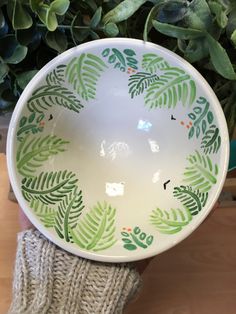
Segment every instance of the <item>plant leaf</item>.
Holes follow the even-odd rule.
[[[27,29],[31,27],[33,23],[32,19],[26,8],[22,5],[20,1],[16,0],[14,0],[13,14],[12,19],[12,23],[13,27],[15,30],[20,29]]]
[[[207,38],[208,47],[212,63],[217,72],[224,77],[230,80],[236,80],[236,74],[233,67],[228,55],[224,48],[222,47],[220,43],[215,40],[211,35],[207,34],[206,38]]]
[[[147,0],[139,0],[131,1],[129,0],[125,0],[120,3],[113,9],[106,14],[103,18],[103,23],[106,24],[110,22],[117,23],[126,20],[136,12]]]
[[[83,53],[78,57],[72,59],[67,66],[65,74],[68,81],[72,86],[75,91],[85,100],[94,99],[96,95],[96,87],[98,80],[102,73],[107,67],[105,63],[101,59],[95,55],[88,53],[87,54]]]
[[[152,225],[154,225],[159,232],[165,234],[174,234],[182,230],[184,226],[186,226],[192,219],[192,217],[188,209],[188,208],[183,209],[172,209],[168,211],[157,208],[153,210],[151,215],[150,217],[150,221]]]
[[[139,247],[143,249],[145,249],[149,247],[153,242],[154,237],[152,235],[148,235],[144,232],[142,232],[140,228],[136,226],[132,231],[130,228],[128,232],[126,232],[122,231],[121,233],[122,237],[123,235],[122,240],[124,243],[123,247],[128,250],[135,250]]]
[[[28,135],[23,138],[23,139],[19,146],[18,146],[16,159],[17,163],[17,168],[20,174],[27,177],[33,177],[38,167],[41,167],[43,164],[49,157],[65,151],[65,145],[68,141],[63,140],[54,135],[48,135],[44,137],[32,137]]]
[[[104,31],[107,36],[112,37],[116,37],[119,33],[119,29],[115,23],[109,23],[105,25]]]
[[[217,153],[220,147],[221,143],[221,137],[219,134],[219,130],[215,125],[211,125],[209,129],[206,132],[202,139],[201,143],[201,147],[204,151],[205,154],[216,153]]]
[[[47,32],[45,39],[48,46],[57,51],[60,53],[64,52],[67,48],[68,44],[67,39],[67,37],[65,33],[59,29],[58,29],[53,32]]]
[[[183,205],[188,208],[192,216],[197,215],[202,209],[205,205],[207,201],[208,197],[208,193],[202,193],[197,190],[192,190],[194,189],[190,186],[185,186],[181,185],[180,187],[175,187],[173,193],[174,197],[175,197],[180,200]]]
[[[78,191],[78,188],[76,187],[71,192],[66,194],[64,198],[61,201],[58,207],[57,213],[55,219],[55,229],[58,234],[60,238],[64,238],[67,242],[70,242],[70,237],[69,228],[73,229],[77,226],[78,220],[81,214],[84,207],[83,205],[82,194],[82,190]]]
[[[208,156],[201,155],[197,150],[195,154],[196,155],[191,155],[187,158],[189,162],[189,166],[185,169],[184,175],[185,177],[183,181],[188,185],[189,185],[195,190],[199,190],[199,192],[208,192],[211,188],[217,182],[218,166],[213,164],[211,160]]]
[[[102,7],[98,7],[92,18],[90,22],[90,27],[92,28],[96,28],[100,22],[101,18],[102,11]]]
[[[186,28],[181,27],[165,23],[161,23],[157,21],[153,20],[153,25],[156,30],[165,35],[176,38],[181,39],[189,40],[197,38],[204,37],[205,35],[206,34],[202,31],[196,29]]]
[[[28,202],[32,200],[38,200],[43,203],[47,205],[51,204],[55,204],[61,201],[65,198],[69,203],[70,197],[66,198],[67,194],[69,194],[75,190],[76,184],[78,180],[73,173],[66,170],[62,171],[50,172],[42,172],[37,176],[33,178],[24,178],[22,181],[22,193],[24,197]]]
[[[106,203],[103,204],[97,203],[92,209],[81,218],[76,228],[74,229],[70,229],[70,231],[73,241],[77,244],[83,249],[94,251],[98,251],[106,249],[112,246],[116,242],[115,235],[115,219],[116,209]]]
[[[54,227],[55,222],[56,210],[47,205],[37,200],[32,199],[30,202],[30,208],[33,209],[34,212],[46,228],[50,228]]]
[[[74,111],[78,113],[83,107],[83,106],[75,95],[69,90],[65,87],[64,86],[56,85],[52,86],[44,85],[35,90],[32,95],[28,101],[27,105],[28,109],[32,112],[45,113],[43,112],[54,105],[58,105]]]
[[[129,88],[129,92],[132,98],[135,96],[139,95],[144,92],[144,90],[148,88],[150,85],[152,83],[158,80],[159,78],[156,74],[152,74],[147,72],[138,72],[135,74],[130,76],[129,79],[129,85],[128,83]]]
[[[18,75],[17,75],[16,79],[17,83],[22,90],[24,90],[24,89],[30,81],[36,74],[39,71],[37,70],[29,70],[31,71],[27,71],[22,73]]]
[[[144,54],[142,60],[142,66],[144,70],[152,73],[152,74],[157,72],[159,70],[163,70],[170,67],[168,63],[163,59],[165,58],[160,57],[157,55],[153,53],[146,53],[148,54]]]
[[[186,74],[184,71],[179,68],[176,68],[171,68],[165,69],[163,74],[159,76],[159,80],[151,84],[147,91],[145,98],[145,104],[152,108],[163,107],[174,108],[179,101],[185,106],[187,102],[190,107],[195,100],[196,94],[196,87],[195,82],[191,79],[190,75]]]

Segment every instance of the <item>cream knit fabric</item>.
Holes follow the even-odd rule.
[[[59,248],[49,241],[38,231],[29,230],[19,234],[13,288],[13,299],[9,314],[68,314],[105,314],[122,313],[123,307],[136,293],[140,285],[140,277],[136,271],[128,264],[108,264],[91,261],[70,254]]]

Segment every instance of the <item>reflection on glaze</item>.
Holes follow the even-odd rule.
[[[116,159],[118,157],[127,157],[131,152],[129,147],[127,143],[123,142],[114,141],[112,144],[108,145],[104,139],[101,143],[100,148],[100,156],[108,158],[112,160]]]
[[[152,182],[155,183],[159,181],[160,179],[160,174],[161,170],[159,168],[153,175]]]
[[[138,130],[142,130],[148,132],[149,132],[152,126],[152,123],[147,120],[142,120],[141,118],[138,122],[137,130],[138,128]]]
[[[125,184],[124,182],[116,183],[111,183],[107,182],[106,185],[106,194],[109,196],[120,196],[124,195],[124,188]]]
[[[160,151],[160,150],[159,146],[155,140],[149,139],[148,138],[149,145],[150,143],[150,148],[153,153],[156,153]]]

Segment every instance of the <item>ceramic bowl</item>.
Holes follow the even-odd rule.
[[[229,151],[227,126],[221,107],[214,93],[203,77],[187,62],[174,53],[157,45],[138,40],[118,38],[93,41],[71,49],[60,55],[43,67],[27,86],[18,102],[10,124],[7,146],[8,168],[11,182],[19,203],[30,220],[46,237],[65,250],[83,257],[99,261],[118,262],[138,260],[158,254],[172,247],[192,233],[208,215],[219,195],[226,176]]]

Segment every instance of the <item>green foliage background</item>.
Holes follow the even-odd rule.
[[[235,72],[236,64],[236,0],[126,0],[122,1],[118,0],[71,0],[0,0],[0,114],[13,109],[23,89],[40,68],[57,55],[69,48],[91,40],[108,37],[123,37],[143,39],[159,44],[173,51],[182,56],[196,67],[208,81],[213,88],[219,99],[226,115],[230,134],[232,135],[236,120],[236,76]]]

